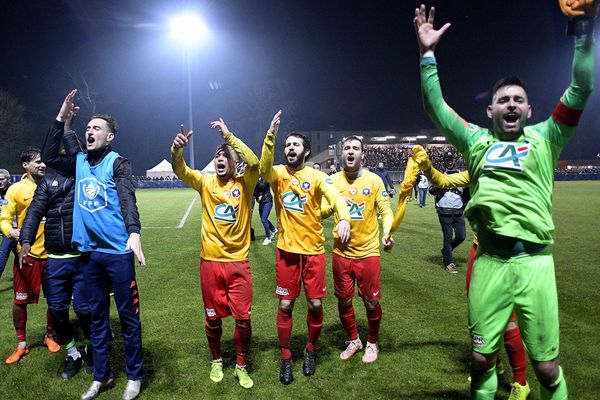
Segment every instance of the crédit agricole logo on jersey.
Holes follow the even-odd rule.
[[[304,213],[304,205],[308,200],[308,194],[302,194],[296,193],[292,191],[285,192],[281,196],[283,207],[288,210],[295,212]]]
[[[214,212],[214,218],[219,221],[229,223],[235,223],[237,219],[237,214],[239,209],[239,205],[233,205],[226,203],[221,203],[215,207]]]
[[[484,164],[483,169],[490,170],[498,169],[505,170],[523,171],[521,163],[521,159],[527,157],[530,151],[530,144],[527,142],[522,143],[506,142],[499,142],[491,146],[486,152],[484,158]]]
[[[92,177],[93,178],[84,178],[79,181],[77,197],[78,204],[84,209],[92,213],[100,210],[106,207],[108,202],[107,199],[106,185]]]
[[[365,209],[366,204],[365,201],[358,203],[357,203],[350,199],[346,198],[344,198],[349,208],[349,212],[352,220],[364,220],[364,217],[363,212]]]

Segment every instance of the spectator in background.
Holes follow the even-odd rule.
[[[0,278],[2,275],[11,252],[14,252],[16,248],[16,241],[10,237],[4,237],[0,232]],[[1,212],[1,207],[8,202],[5,198],[7,192],[10,185],[10,173],[5,169],[0,169],[0,214]]]
[[[419,206],[422,208],[426,206],[426,202],[427,190],[429,187],[429,182],[426,176],[424,176],[420,171],[418,180],[419,200]]]
[[[262,175],[256,184],[253,195],[254,199],[259,205],[259,213],[265,232],[265,238],[262,244],[265,245],[270,245],[278,231],[276,227],[272,224],[268,218],[273,205],[273,198],[271,192],[269,183],[263,180]]]
[[[316,170],[321,171],[321,164],[316,162],[314,163],[313,164],[313,168]]]
[[[382,180],[384,184],[384,186],[390,197],[391,199],[395,193],[394,189],[393,182],[389,174],[389,172],[385,167],[384,169],[384,164],[383,162],[379,162],[377,167],[373,172],[379,176]]]

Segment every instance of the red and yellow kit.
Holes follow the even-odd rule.
[[[13,228],[13,222],[16,216],[18,229],[20,229],[25,219],[28,208],[32,201],[37,185],[36,183],[29,179],[24,177],[22,180],[10,186],[5,196],[6,204],[2,206],[2,212],[0,218],[0,228],[3,234],[9,238],[10,232]],[[44,226],[45,220],[39,225],[36,235],[35,242],[31,244],[31,249],[28,255],[35,258],[42,259],[47,259],[47,254],[44,245]],[[16,251],[20,251],[20,246],[19,244]]]
[[[277,247],[291,253],[310,255],[324,253],[324,245],[323,228],[321,220],[321,203],[323,196],[332,205],[338,219],[350,220],[350,215],[344,201],[338,194],[332,185],[331,179],[323,173],[307,166],[296,172],[284,165],[273,166],[275,135],[269,131],[264,142],[260,164],[260,169],[264,179],[269,182],[273,191],[278,224],[279,235]]]
[[[361,176],[351,182],[344,171],[339,172],[331,176],[335,188],[345,201],[348,208],[351,220],[351,239],[346,243],[341,243],[336,236],[334,243],[334,253],[347,258],[361,258],[380,255],[380,243],[378,213],[382,216],[383,233],[389,233],[392,225],[393,217],[390,198],[385,190],[383,182],[379,176],[363,169]],[[324,218],[331,214],[331,208],[325,205],[322,210]],[[339,218],[335,215],[335,223],[339,223]]]
[[[224,183],[219,180],[216,175],[204,175],[199,171],[190,169],[185,162],[182,149],[172,147],[172,163],[174,171],[179,178],[200,193],[202,204],[201,250],[200,257],[204,260],[226,262],[248,260],[250,241],[251,213],[251,203],[254,188],[258,180],[258,170],[259,160],[250,148],[228,131],[225,135],[225,139],[247,164],[243,175],[231,179]]]

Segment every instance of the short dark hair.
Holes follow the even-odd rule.
[[[300,133],[295,132],[291,132],[286,138],[286,142],[289,137],[296,137],[302,139],[303,143],[304,150],[309,152],[308,153],[304,158],[304,162],[306,162],[310,156],[311,150],[311,146],[310,139],[306,136]],[[284,143],[284,148],[285,146],[285,141]]]
[[[492,89],[492,98],[501,87],[510,86],[518,86],[522,87],[527,93],[527,89],[522,79],[517,76],[512,75],[514,76],[507,76],[500,79],[495,83]]]
[[[355,135],[351,135],[351,136],[344,138],[342,142],[342,148],[346,142],[353,140],[359,141],[361,146],[361,152],[364,148],[364,145],[362,140],[357,136]]]
[[[30,162],[34,160],[39,156],[41,155],[41,149],[32,147],[25,150],[21,153],[21,163],[26,163]]]
[[[117,120],[113,117],[109,115],[103,114],[97,114],[91,116],[88,122],[92,120],[93,119],[101,119],[107,122],[109,129],[113,134],[117,134]]]
[[[229,160],[229,162],[235,163],[239,161],[239,156],[235,150],[230,144],[226,143],[222,143],[216,148],[215,152],[215,156],[220,152],[222,151],[227,159]],[[236,154],[238,158],[238,160],[234,160],[232,157],[232,152]]]

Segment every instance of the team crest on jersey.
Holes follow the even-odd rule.
[[[487,170],[492,170],[496,169],[505,170],[523,171],[521,160],[529,155],[531,145],[527,142],[521,144],[512,142],[500,142],[491,146],[486,152],[484,158],[484,164],[483,168]]]
[[[225,191],[223,194],[226,199],[229,199],[231,196],[231,192],[229,191]]]
[[[306,191],[310,190],[311,186],[311,184],[309,182],[305,181],[303,182],[302,183],[302,189]]]
[[[304,213],[304,205],[308,200],[308,194],[300,194],[290,191],[289,191],[281,195],[282,202],[285,209],[295,212]]]
[[[371,193],[370,189],[368,188],[363,188],[362,193],[365,196],[369,196]]]
[[[352,201],[350,202],[349,203],[349,212],[352,220],[364,220],[364,217],[363,212],[365,208],[365,201],[358,203]],[[348,198],[347,201],[348,203]]]
[[[300,182],[299,181],[298,179],[294,177],[291,181],[294,186],[298,186]]]
[[[486,345],[486,342],[484,337],[480,335],[472,334],[472,342],[474,347],[482,347]]]
[[[238,198],[240,195],[240,190],[236,188],[237,189],[234,189],[231,193],[234,198]]]
[[[85,178],[79,181],[77,199],[79,206],[88,211],[93,213],[107,207],[107,198],[106,185],[100,182],[95,178]]]
[[[221,203],[215,207],[214,214],[214,218],[219,221],[229,223],[235,223],[237,219],[238,207],[227,203]]]
[[[356,195],[357,191],[357,189],[353,187],[350,187],[349,190],[349,194],[352,196]]]
[[[325,181],[325,183],[329,185],[333,184],[333,180],[331,178],[327,178]]]

